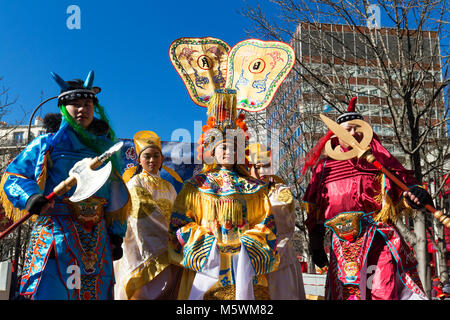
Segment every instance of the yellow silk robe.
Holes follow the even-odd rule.
[[[185,268],[180,286],[179,299],[194,299],[191,291],[197,291],[197,299],[235,299],[241,297],[251,297],[257,299],[270,299],[266,275],[276,269],[279,262],[279,257],[276,251],[276,229],[274,219],[264,183],[251,177],[228,170],[222,169],[200,174],[186,181],[176,199],[171,217],[169,237],[169,255],[172,260]],[[217,251],[219,272],[208,274],[205,279],[215,279],[210,287],[195,288],[195,277],[210,271],[205,271],[211,264],[212,255]],[[238,270],[249,270],[252,275],[250,281],[241,279],[247,276]],[[247,289],[254,292],[242,293]],[[243,282],[246,289],[242,289]]]
[[[173,203],[176,197],[176,191],[170,183],[157,175],[153,175],[144,171],[130,179],[127,184],[131,195],[132,203],[132,210],[127,221],[127,231],[122,245],[123,251],[123,257],[114,263],[116,280],[115,291],[115,299],[152,299],[171,298],[169,291],[173,290],[176,284],[176,270],[170,265],[168,257],[168,233],[169,221]]]

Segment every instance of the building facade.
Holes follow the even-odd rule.
[[[0,172],[3,172],[10,160],[11,160],[27,145],[29,141],[42,134],[46,133],[45,129],[43,125],[43,118],[37,116],[31,126],[25,125],[9,125],[4,122],[0,122]]]
[[[399,144],[394,127],[401,125],[394,122],[391,109],[404,103],[403,78],[413,77],[422,85],[414,92],[418,110],[425,107],[426,103],[442,83],[442,79],[438,33],[431,31],[415,34],[416,40],[415,45],[420,46],[416,58],[416,65],[410,60],[405,60],[401,54],[404,50],[400,44],[397,30],[386,28],[371,29],[367,27],[355,28],[344,25],[320,24],[300,24],[297,29],[290,43],[296,53],[297,63],[278,91],[271,104],[265,111],[268,141],[273,140],[272,133],[277,131],[279,142],[279,169],[278,173],[292,182],[304,179],[301,172],[305,155],[328,130],[318,116],[322,113],[333,119],[346,110],[351,97],[357,97],[357,110],[371,126],[375,134],[379,136],[384,146],[407,167],[409,159]],[[444,119],[445,110],[443,96],[441,95],[428,110],[422,120],[424,129],[438,123]],[[441,133],[434,131],[429,136],[438,138]],[[377,42],[378,48],[370,47],[369,43]],[[408,136],[407,131],[402,136]],[[389,50],[382,50],[387,46]]]

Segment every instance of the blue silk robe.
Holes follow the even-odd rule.
[[[107,182],[89,199],[73,204],[67,199],[74,193],[75,187],[55,200],[55,205],[48,212],[37,217],[31,235],[21,279],[20,294],[30,295],[37,299],[112,299],[112,290],[114,282],[112,257],[109,234],[114,234],[123,238],[126,231],[126,215],[129,209],[129,194],[126,187],[114,168]],[[68,173],[75,163],[87,157],[92,158],[99,155],[83,144],[75,132],[67,122],[63,120],[59,130],[54,134],[46,134],[37,137],[11,162],[2,178],[0,196],[8,216],[17,221],[25,212],[23,211],[30,196],[37,193],[48,195],[62,181],[68,177]],[[49,261],[49,267],[43,284],[40,284]],[[55,254],[49,259],[52,249]]]

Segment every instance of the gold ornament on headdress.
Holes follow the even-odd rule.
[[[246,158],[249,163],[249,167],[255,165],[259,162],[263,164],[268,164],[272,165],[271,152],[265,145],[258,143],[254,143],[249,145],[246,149]],[[272,179],[275,183],[279,183],[286,184],[284,180],[276,175],[272,174],[268,175],[265,175]]]
[[[161,141],[159,136],[155,133],[151,131],[138,131],[134,136],[134,141],[136,154],[139,156],[141,152],[145,149],[149,147],[155,147],[161,150]]]
[[[207,115],[215,119],[215,127],[222,131],[227,128],[236,129],[237,110],[236,105],[237,103],[236,90],[226,89],[217,89],[214,93],[208,103]]]
[[[271,157],[270,149],[269,151],[264,145],[258,143],[254,143],[249,145],[246,149],[248,152],[247,159],[251,164],[255,164],[258,162],[266,163],[270,163]]]
[[[245,141],[249,139],[248,128],[244,122],[245,116],[244,114],[237,114],[236,101],[236,90],[230,89],[217,89],[208,104],[208,111],[207,113],[209,117],[206,125],[202,129],[203,133],[198,142],[200,146],[197,150],[200,155],[208,157],[212,155],[213,150],[226,139],[237,139],[239,147],[245,145]]]

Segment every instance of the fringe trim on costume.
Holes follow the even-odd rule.
[[[373,198],[382,205],[381,209],[374,217],[374,221],[383,223],[390,222],[395,222],[402,217],[411,215],[413,212],[410,207],[406,205],[403,197],[397,204],[394,204],[391,198],[386,191],[385,184],[386,175],[379,173],[376,178],[380,185],[380,193]]]
[[[157,256],[154,256],[145,261],[143,265],[131,274],[129,279],[124,285],[124,290],[126,294],[128,299],[130,300],[134,294],[144,286],[151,281],[158,275],[170,264],[169,261],[168,252],[166,251],[161,254]]]
[[[13,221],[13,223],[19,220],[28,213],[26,210],[21,210],[15,207],[8,198],[4,190],[4,186],[8,177],[13,175],[24,179],[28,179],[18,174],[8,173],[5,172],[2,177],[0,183],[0,205],[2,205],[5,211],[5,216],[9,219]],[[47,176],[47,172],[46,159],[43,165],[43,169],[38,179],[37,178],[37,183],[41,190],[44,190],[46,180]],[[33,222],[37,219],[37,215],[34,215],[29,218],[29,221]]]
[[[18,174],[10,173],[5,172],[0,182],[0,201],[1,201],[0,205],[2,205],[5,211],[6,217],[15,222],[21,219],[25,215],[27,214],[27,211],[18,209],[19,208],[14,207],[7,197],[4,191],[4,185],[6,181],[9,176],[14,175],[22,178],[27,179],[27,178]],[[43,160],[42,170],[39,176],[36,181],[40,189],[44,190],[47,177],[47,173],[48,171],[47,167],[49,160],[51,166],[51,161],[48,150]],[[37,215],[34,215],[29,218],[29,221],[33,222],[37,219]]]
[[[223,196],[201,192],[194,186],[188,183],[186,183],[183,189],[183,195],[179,195],[174,205],[174,212],[185,207],[186,213],[190,211],[199,213],[199,208],[202,208],[202,218],[205,221],[213,221],[216,219],[221,224],[225,224],[226,222],[230,222],[234,225],[241,225],[246,222],[242,220],[244,216],[247,216],[247,221],[252,220],[251,214],[259,214],[264,211],[263,204],[264,203],[263,198],[267,191],[265,187],[252,194],[246,194],[245,198],[239,194],[235,194]],[[246,214],[244,214],[244,204],[246,208]],[[184,202],[184,204],[179,202],[180,200]]]
[[[211,97],[208,103],[207,115],[215,117],[216,121],[219,121],[223,115],[221,114],[222,110],[221,106],[227,106],[233,114],[229,115],[231,119],[236,119],[237,115],[236,114],[236,108],[232,108],[231,106],[237,106],[237,97],[235,94],[231,94],[221,93],[215,92]]]
[[[112,224],[115,220],[119,220],[122,224],[126,222],[132,208],[132,204],[131,197],[130,193],[127,187],[125,185],[125,191],[126,189],[128,195],[128,199],[125,205],[121,208],[115,211],[109,212],[105,212],[104,215],[105,221],[107,226],[111,226]],[[115,175],[115,178],[121,179],[120,175],[115,171],[114,170],[113,178]]]
[[[15,222],[17,221],[26,214],[26,210],[21,210],[13,206],[13,205],[9,200],[6,195],[4,191],[4,186],[7,178],[13,174],[5,173],[4,173],[0,182],[0,198],[1,204],[4,208],[6,217]]]

